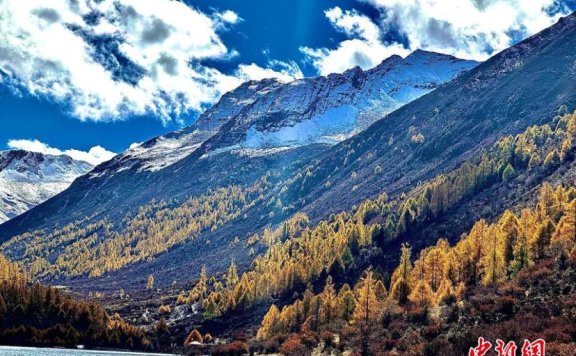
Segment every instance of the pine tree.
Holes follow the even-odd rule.
[[[264,317],[260,328],[257,333],[257,338],[260,340],[266,340],[274,335],[278,330],[280,319],[280,313],[277,307],[273,304],[267,313]]]
[[[384,284],[380,279],[378,279],[375,286],[376,290],[375,292],[377,300],[379,303],[384,302],[388,295],[388,293]]]
[[[532,153],[532,154],[528,165],[530,169],[532,169],[540,165],[541,161],[540,157],[537,152]]]
[[[443,278],[437,290],[434,295],[434,301],[435,305],[439,305],[449,297],[454,295],[454,289],[452,285],[452,282],[447,278]]]
[[[529,248],[529,244],[527,234],[523,229],[519,234],[515,242],[513,249],[513,258],[510,269],[513,273],[517,273],[522,269],[532,264],[530,257]]]
[[[545,182],[540,189],[538,198],[537,209],[539,216],[540,222],[545,220],[553,215],[554,199],[554,191],[549,183]]]
[[[483,284],[491,284],[502,280],[505,276],[507,266],[505,262],[505,252],[506,236],[498,229],[494,226],[490,226],[487,231],[486,246],[484,250],[484,255],[482,258],[481,264],[483,268]]]
[[[330,275],[327,279],[323,292],[321,294],[321,324],[328,324],[332,321],[337,317],[337,310],[338,308],[336,291]]]
[[[412,265],[410,260],[411,252],[411,248],[408,244],[403,244],[401,248],[401,253],[400,262],[398,268],[394,272],[392,276],[391,283],[391,288],[390,297],[402,304],[407,302],[410,291],[409,281],[410,275],[412,269]]]
[[[210,319],[218,316],[220,313],[218,306],[219,295],[215,292],[212,292],[207,298],[202,301],[202,306],[204,310],[204,311],[203,315],[205,319]]]
[[[409,296],[409,300],[414,303],[423,306],[429,306],[433,303],[434,297],[432,290],[429,284],[424,280],[419,280]]]
[[[554,167],[560,164],[561,162],[560,156],[559,152],[555,149],[553,149],[553,150],[549,152],[544,161],[544,164],[549,167]]]
[[[530,250],[532,258],[536,261],[543,259],[545,256],[545,248],[549,245],[552,235],[554,231],[554,225],[550,219],[546,218],[544,222],[538,226],[536,232],[530,242]]]
[[[436,291],[443,277],[445,266],[445,251],[448,243],[444,240],[439,240],[436,247],[430,248],[424,259],[425,278],[429,284],[433,291]]]
[[[513,167],[509,162],[508,164],[505,168],[502,174],[502,178],[505,182],[509,181],[513,179],[515,175],[515,171]]]
[[[200,301],[206,298],[207,288],[207,272],[206,267],[204,264],[201,269],[199,279],[198,281],[190,293],[189,299],[190,297],[191,302]]]
[[[354,294],[348,284],[344,284],[340,290],[338,295],[338,299],[340,303],[339,309],[340,311],[340,318],[346,321],[352,320],[356,306],[356,302]]]
[[[376,294],[376,284],[371,270],[367,270],[364,277],[361,280],[356,287],[356,307],[351,322],[359,327],[361,336],[361,355],[369,355],[369,346],[373,327],[375,324],[380,311],[380,304],[377,299]]]
[[[366,327],[375,321],[378,315],[379,303],[376,294],[376,282],[373,276],[373,272],[369,269],[360,281],[356,287],[356,307],[353,316],[353,323]]]
[[[153,289],[154,285],[154,277],[151,273],[148,277],[146,287],[148,289]]]
[[[520,232],[520,228],[518,219],[515,214],[510,211],[511,210],[506,210],[502,216],[499,220],[498,224],[498,228],[501,232],[505,241],[503,245],[504,251],[504,256],[505,264],[508,265],[510,264],[514,257],[513,252],[514,246],[518,237]]]
[[[563,254],[569,256],[576,246],[576,199],[566,206],[565,214],[564,214],[558,223],[551,239],[552,251],[557,255]]]
[[[225,278],[226,288],[227,288],[231,289],[235,287],[239,280],[238,274],[237,273],[237,269],[235,264],[233,260],[229,267]]]
[[[484,249],[485,247],[485,243],[486,233],[488,229],[488,224],[483,218],[474,225],[474,226],[466,239],[469,246],[469,250],[467,254],[465,263],[467,264],[466,271],[467,275],[466,282],[473,285],[477,284],[480,278],[480,274],[481,260],[485,253]]]

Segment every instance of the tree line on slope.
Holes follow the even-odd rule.
[[[137,262],[149,260],[173,247],[194,238],[204,231],[214,231],[229,221],[244,218],[247,211],[256,205],[265,206],[264,212],[270,212],[264,218],[271,221],[280,220],[294,209],[292,205],[284,206],[294,185],[298,185],[300,181],[314,179],[314,172],[311,167],[307,167],[293,177],[276,185],[272,182],[275,174],[269,172],[253,185],[245,188],[234,186],[216,189],[198,197],[193,197],[182,203],[175,201],[152,202],[142,208],[133,216],[127,215],[121,223],[114,223],[105,218],[94,221],[89,217],[48,232],[42,230],[16,236],[0,246],[0,251],[13,260],[21,261],[27,268],[31,276],[46,281],[67,277],[86,275],[95,277],[124,267]],[[375,201],[367,200],[355,210],[354,219],[368,221],[379,214],[384,221],[376,227],[379,238],[389,239],[410,233],[409,229],[437,217],[463,199],[472,195],[498,181],[511,179],[522,170],[552,167],[561,163],[572,148],[572,138],[576,127],[573,114],[557,118],[554,129],[547,125],[530,127],[523,134],[501,138],[490,152],[484,152],[479,158],[466,163],[450,174],[442,175],[418,188],[404,197],[388,202],[385,195]]]
[[[142,350],[150,349],[153,345],[144,330],[125,323],[118,315],[109,316],[102,307],[96,304],[74,300],[68,295],[57,289],[36,284],[30,285],[27,277],[15,263],[10,262],[0,255],[0,344],[9,345],[74,347],[78,345],[84,345],[89,348],[137,349]]]
[[[478,221],[468,233],[464,235],[456,245],[451,247],[446,240],[439,240],[436,245],[423,250],[415,261],[411,261],[411,248],[405,244],[401,249],[401,257],[387,290],[381,278],[370,269],[366,270],[362,278],[352,287],[345,283],[338,291],[329,276],[322,293],[315,295],[309,287],[302,298],[280,310],[273,304],[264,318],[257,337],[262,343],[293,333],[319,333],[326,331],[355,335],[354,346],[365,355],[376,345],[374,333],[390,315],[418,311],[423,318],[428,318],[427,313],[435,308],[466,301],[467,290],[481,286],[500,285],[518,277],[521,272],[552,257],[559,268],[564,268],[569,263],[576,265],[576,190],[572,187],[565,188],[559,185],[555,190],[547,183],[541,187],[538,201],[534,209],[525,209],[518,215],[508,210],[495,222],[490,224],[483,220]],[[514,308],[513,300],[509,300],[509,308]],[[391,349],[391,345],[379,346]]]
[[[552,169],[572,155],[572,138],[576,132],[576,114],[557,117],[555,129],[551,129],[549,125],[533,126],[514,137],[508,136],[495,143],[493,149],[449,172],[420,185],[397,199],[392,200],[384,193],[374,200],[367,199],[350,213],[344,212],[331,216],[329,220],[319,222],[316,226],[299,229],[293,226],[306,226],[300,223],[309,219],[300,212],[272,232],[265,230],[261,239],[256,235],[248,241],[265,240],[272,243],[264,254],[256,257],[250,269],[231,282],[227,275],[208,277],[204,268],[200,280],[195,288],[187,297],[181,296],[179,302],[200,303],[206,318],[218,317],[232,311],[245,311],[260,302],[305,289],[307,284],[318,280],[324,272],[336,276],[345,275],[355,268],[354,259],[361,248],[373,245],[381,246],[387,241],[407,236],[440,216],[459,202],[498,182],[506,181],[523,171]],[[539,160],[540,155],[546,157],[543,161]]]
[[[88,217],[48,233],[44,231],[37,231],[19,235],[4,243],[0,248],[1,252],[27,266],[29,273],[33,278],[50,281],[62,276],[71,277],[85,275],[94,277],[116,270],[133,263],[151,259],[174,246],[195,238],[203,231],[215,231],[226,222],[242,217],[243,212],[258,202],[265,183],[261,182],[245,189],[235,186],[221,188],[198,197],[191,198],[182,204],[164,201],[154,202],[141,207],[134,216],[127,215],[121,223],[124,227],[120,229],[106,218],[92,222]]]

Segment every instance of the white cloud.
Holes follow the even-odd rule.
[[[259,80],[271,78],[275,78],[284,82],[288,82],[297,79],[303,78],[303,74],[298,65],[294,62],[284,62],[276,60],[271,60],[267,68],[264,68],[254,63],[247,65],[240,65],[237,73],[238,77],[248,80]]]
[[[380,11],[382,19],[378,23],[354,10],[344,11],[338,7],[331,8],[324,13],[336,30],[346,34],[348,38],[338,44],[336,48],[313,48],[303,47],[301,50],[322,75],[343,71],[357,65],[365,69],[377,65],[384,59],[394,54],[404,56],[416,49],[422,49],[450,54],[467,59],[486,60],[489,56],[514,44],[519,39],[534,34],[556,22],[559,16],[569,13],[568,7],[560,7],[559,13],[551,14],[546,10],[558,3],[554,0],[463,0],[459,1],[441,0],[359,0],[371,4]],[[381,37],[390,31],[397,31],[407,40],[407,46],[396,42],[384,42]]]
[[[230,10],[227,10],[217,15],[224,22],[230,24],[235,24],[243,20],[234,12]]]
[[[18,149],[46,154],[59,156],[60,155],[66,155],[74,159],[87,162],[95,166],[111,159],[117,154],[111,152],[100,146],[94,146],[88,151],[82,151],[74,149],[61,150],[50,146],[37,140],[31,140],[21,139],[19,140],[9,140],[8,147],[12,149]]]
[[[458,1],[438,0],[364,0],[381,10],[383,17],[382,25],[383,29],[398,29],[407,39],[412,49],[419,48],[451,54],[464,58],[483,60],[491,55],[512,45],[519,39],[518,34],[523,38],[536,33],[556,22],[559,16],[568,12],[568,8],[562,9],[561,13],[551,15],[547,9],[556,4],[556,0],[462,0]]]
[[[396,43],[383,43],[380,39],[382,35],[381,29],[368,17],[355,11],[343,11],[340,7],[335,7],[325,12],[326,17],[336,29],[346,34],[350,38],[338,44],[338,48],[332,49],[322,48],[316,49],[302,46],[301,50],[311,61],[321,75],[326,75],[330,73],[339,73],[356,66],[360,66],[364,69],[372,68],[390,56],[396,54],[405,56],[410,52],[400,44]]]
[[[0,0],[0,78],[4,76],[5,81],[36,95],[46,96],[69,105],[72,115],[82,120],[111,121],[135,114],[152,113],[166,121],[176,119],[184,112],[201,110],[218,99],[223,92],[234,88],[247,78],[262,76],[251,66],[238,67],[237,76],[226,75],[211,67],[200,64],[202,60],[211,59],[228,60],[239,55],[226,47],[216,32],[224,23],[230,25],[241,21],[237,14],[229,10],[209,16],[176,0],[77,0],[73,1],[65,0]],[[284,68],[268,75],[285,76],[290,72]]]

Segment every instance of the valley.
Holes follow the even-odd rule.
[[[0,342],[16,336],[27,345],[43,346],[54,332],[60,347],[87,341],[87,345],[195,354],[236,355],[251,353],[296,355],[357,353],[364,355],[457,355],[475,344],[479,336],[522,342],[545,337],[552,354],[569,355],[576,345],[575,315],[576,235],[576,69],[576,14],[571,14],[549,28],[479,63],[419,50],[404,58],[395,55],[369,71],[356,68],[337,74],[283,83],[277,80],[250,81],[226,94],[191,126],[141,143],[79,177],[63,192],[0,225],[0,313],[22,313],[36,329],[0,324]],[[31,283],[64,287],[78,302],[52,288]],[[59,315],[53,324],[41,315]]]

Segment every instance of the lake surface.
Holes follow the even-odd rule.
[[[79,356],[83,355],[94,356],[131,356],[154,355],[168,355],[166,354],[141,353],[106,351],[80,350],[62,349],[37,348],[19,347],[10,347],[0,346],[0,355],[3,356]]]

